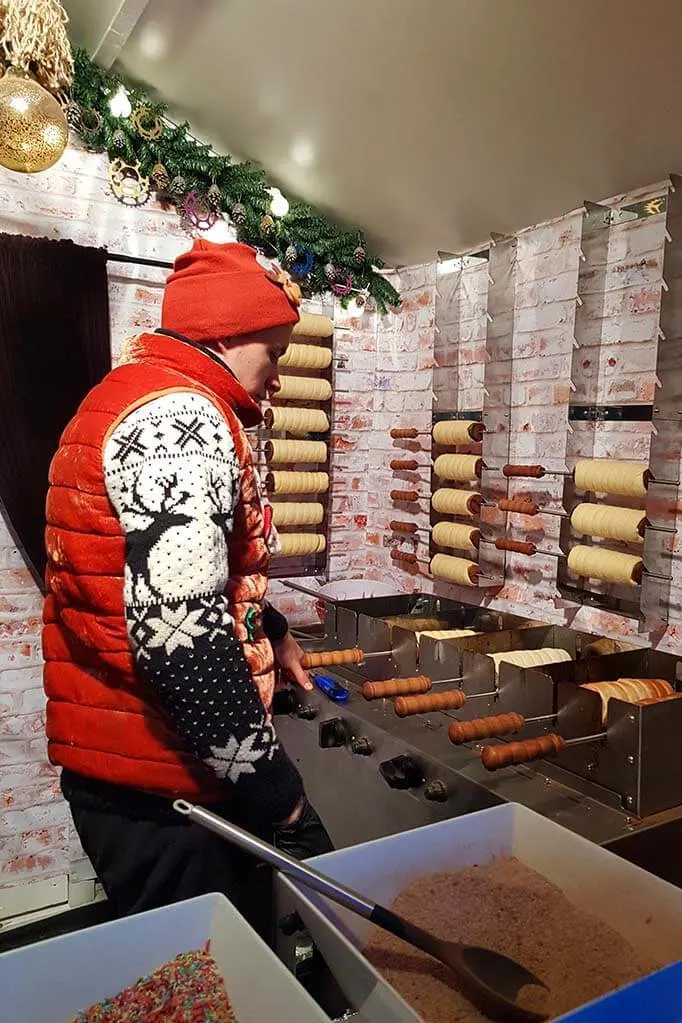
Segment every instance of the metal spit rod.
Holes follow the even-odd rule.
[[[566,739],[557,733],[549,732],[536,738],[484,746],[481,752],[481,762],[488,771],[495,771],[508,766],[524,764],[531,761],[559,755],[567,748],[574,746],[602,741],[606,739],[607,732],[602,732],[570,739]]]
[[[391,554],[391,559],[398,562],[403,562],[407,564],[417,564],[430,566],[431,561],[413,556],[413,552],[405,552],[393,547]],[[476,579],[491,583],[494,586],[500,586],[504,583],[502,579],[487,576],[479,573]],[[432,576],[429,571],[430,578],[437,578]],[[471,563],[476,565],[476,562]]]
[[[338,603],[341,598],[333,598],[326,596],[320,592],[310,589],[290,580],[284,579],[281,582],[286,586],[326,603],[334,605]]]
[[[551,470],[539,464],[507,464],[500,466],[484,466],[490,472],[500,472],[508,479],[540,479],[546,476],[561,476],[573,479],[574,470]],[[680,481],[654,479],[650,474],[650,483],[679,487]]]
[[[481,537],[481,543],[487,544],[495,546],[497,550],[507,551],[510,553],[519,553],[530,557],[538,554],[553,557],[560,557],[564,556],[562,551],[550,551],[536,547],[535,544],[528,542],[533,549],[532,551],[516,550],[506,546],[500,546],[505,542],[505,538],[500,538],[494,539]],[[518,542],[525,545],[523,540]],[[510,541],[512,544],[516,541]]]

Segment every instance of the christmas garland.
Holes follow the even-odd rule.
[[[126,205],[143,205],[153,191],[163,204],[175,206],[187,226],[197,230],[207,230],[220,215],[228,216],[235,227],[238,238],[281,262],[309,296],[331,291],[347,302],[354,297],[361,305],[365,295],[373,297],[381,313],[401,302],[397,290],[375,269],[383,267],[383,262],[368,251],[361,231],[345,231],[307,204],[291,198],[287,214],[275,218],[271,212],[272,198],[264,172],[253,164],[233,162],[229,156],[220,155],[191,136],[187,123],[175,125],[166,118],[166,105],[154,101],[140,88],[97,66],[82,49],[74,54],[75,70],[71,102],[67,110],[68,121],[89,149],[108,152],[110,160],[109,176],[113,193]],[[114,116],[109,103],[124,83],[131,107],[129,116]]]

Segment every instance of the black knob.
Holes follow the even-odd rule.
[[[359,737],[352,740],[351,745],[351,752],[356,755],[365,756],[369,756],[373,753],[373,748],[368,738],[364,737]]]
[[[436,780],[427,784],[424,790],[424,796],[427,800],[439,802],[443,802],[447,801],[448,795],[447,789],[444,783],[438,780]]]
[[[348,743],[349,737],[349,731],[345,721],[340,718],[333,718],[321,722],[319,728],[319,743],[320,747],[325,749],[343,747]]]
[[[299,913],[295,911],[283,917],[278,922],[278,928],[286,937],[290,937],[304,929],[304,925]]]
[[[379,765],[381,775],[390,787],[396,789],[408,789],[420,786],[424,783],[424,776],[421,768],[414,759],[406,755],[400,755]]]
[[[298,717],[304,720],[312,720],[316,717],[318,712],[317,708],[311,705],[304,704],[300,704],[296,711],[297,717]]]
[[[283,689],[275,692],[272,703],[272,714],[281,716],[291,714],[296,711],[299,702],[291,689]]]

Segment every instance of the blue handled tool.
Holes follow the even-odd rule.
[[[349,690],[344,687],[334,679],[328,676],[319,674],[313,674],[312,677],[314,682],[320,690],[332,700],[339,703],[346,702],[350,695]]]

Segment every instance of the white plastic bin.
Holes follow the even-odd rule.
[[[387,907],[416,878],[431,873],[454,871],[511,855],[559,886],[574,905],[596,916],[619,931],[636,950],[669,963],[682,958],[682,891],[519,804],[505,804],[335,852],[310,860],[319,870]],[[377,981],[380,977],[360,954],[373,927],[370,923],[283,878],[282,898],[292,895],[295,907],[351,1002],[357,993],[357,967],[351,968],[352,957],[360,957]],[[379,1014],[366,1017],[372,1021],[414,1023],[419,1017],[391,988],[395,1001],[382,1000]]]
[[[205,896],[49,940],[0,955],[1,1023],[67,1023],[72,1017],[108,996],[114,996],[180,953],[204,948],[210,938],[210,951],[222,975],[238,1023],[329,1023],[328,1018],[223,895]]]

